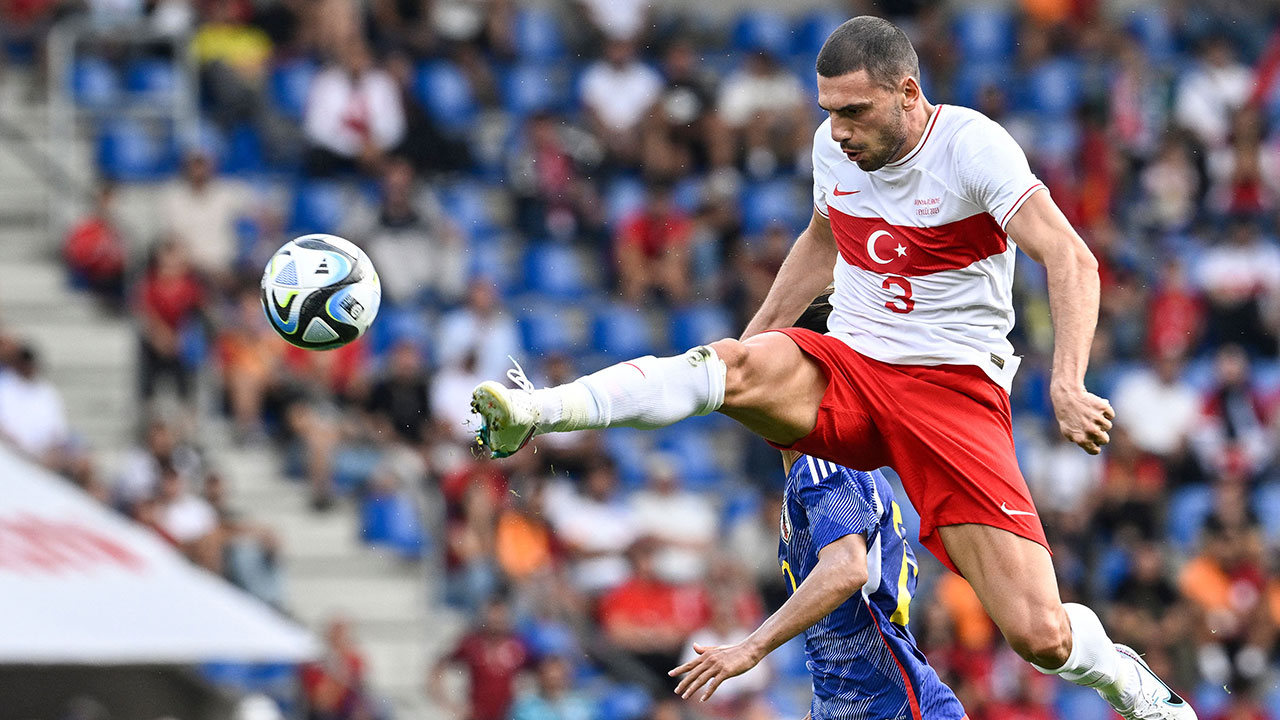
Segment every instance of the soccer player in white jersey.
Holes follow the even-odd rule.
[[[857,470],[893,466],[921,517],[921,542],[951,569],[965,577],[1013,649],[1039,671],[1094,688],[1127,720],[1188,720],[1197,717],[1191,706],[1165,685],[1130,648],[1113,644],[1094,612],[1081,604],[1062,604],[1045,536],[1014,454],[1008,392],[1018,361],[1006,337],[1013,323],[1011,284],[1017,247],[1046,268],[1055,342],[1050,394],[1062,434],[1094,455],[1108,442],[1113,412],[1107,401],[1086,391],[1083,381],[1097,316],[1099,283],[1095,259],[1029,168],[1022,150],[1003,128],[974,110],[927,102],[920,85],[917,55],[905,33],[887,21],[865,15],[847,21],[830,35],[817,57],[818,103],[828,114],[814,141],[814,212],[741,340],[725,339],[667,358],[644,357],[610,367],[560,387],[535,390],[518,369],[508,373],[519,389],[488,381],[475,388],[472,404],[484,419],[478,437],[496,457],[516,452],[536,433],[619,426],[654,428],[719,410],[780,448],[791,449]],[[829,334],[783,328],[834,279]]]

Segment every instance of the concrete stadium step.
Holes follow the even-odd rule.
[[[426,661],[419,639],[414,637],[388,641],[369,637],[358,625],[356,631],[371,672],[377,675],[381,691],[394,696],[404,696],[413,693],[421,693],[427,672]]]
[[[45,218],[42,216],[37,223],[30,222],[6,223],[0,217],[0,255],[6,263],[24,264],[36,261],[40,262],[53,261],[58,255],[58,243],[53,240],[45,229]]]
[[[428,600],[424,586],[416,578],[390,577],[361,578],[301,576],[285,563],[287,604],[294,613],[309,623],[318,623],[336,615],[344,615],[358,621],[398,621],[413,623],[423,616]]]
[[[131,328],[120,326],[105,320],[102,324],[86,323],[43,325],[36,320],[6,315],[6,325],[18,334],[30,340],[42,354],[46,367],[75,369],[120,367],[124,362],[133,364],[137,341]]]

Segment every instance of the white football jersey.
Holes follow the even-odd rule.
[[[817,211],[829,218],[838,249],[829,330],[863,355],[888,363],[919,365],[963,364],[978,366],[1007,391],[1020,362],[1007,338],[1015,320],[1011,294],[1016,247],[1003,228],[1028,197],[1045,187],[1031,171],[1021,148],[1001,126],[975,110],[951,105],[937,105],[917,146],[900,160],[868,174],[850,161],[830,135],[830,119],[816,130],[813,149],[814,200]]]

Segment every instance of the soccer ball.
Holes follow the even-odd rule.
[[[297,347],[312,350],[326,350],[338,348],[359,338],[371,324],[379,309],[381,292],[379,278],[368,256],[356,245],[342,238],[325,234],[312,234],[297,238],[285,244],[270,259],[261,280],[261,302],[269,323],[280,336]]]

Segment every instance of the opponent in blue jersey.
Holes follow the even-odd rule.
[[[794,452],[783,452],[788,472],[784,495],[779,556],[790,599],[745,640],[732,646],[706,647],[695,645],[698,657],[670,671],[672,675],[686,674],[675,691],[688,698],[705,686],[702,699],[708,699],[723,681],[747,671],[773,650],[803,631],[805,637],[807,665],[813,676],[812,720],[963,720],[965,713],[959,701],[931,668],[906,627],[918,566],[908,543],[891,487],[879,472],[859,472]],[[810,319],[808,311],[797,324]]]

